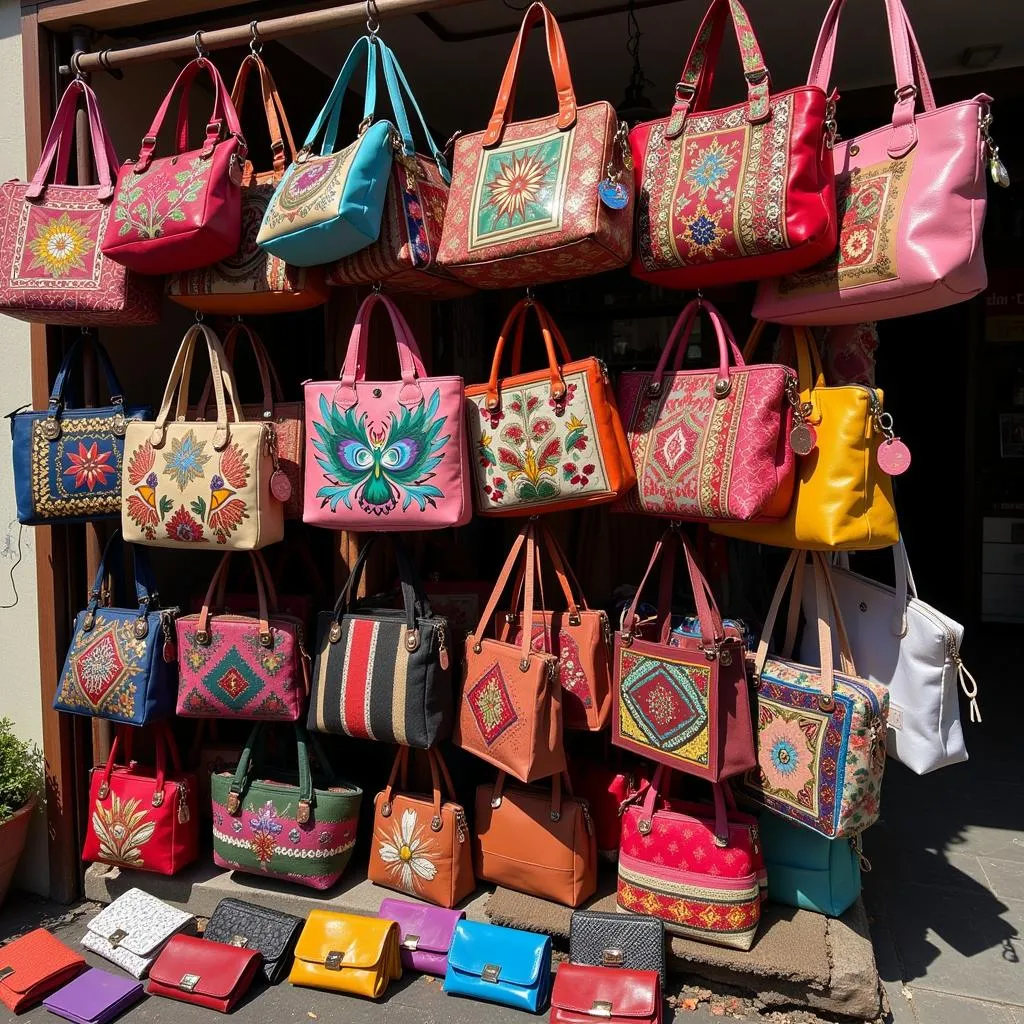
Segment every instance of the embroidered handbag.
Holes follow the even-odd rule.
[[[118,173],[112,214],[107,223],[101,249],[106,257],[144,274],[168,274],[211,264],[231,256],[238,250],[241,233],[241,182],[247,148],[234,106],[219,72],[209,59],[202,56],[186,64],[162,103],[148,132],[143,138],[137,159],[123,162]],[[198,76],[205,71],[210,78],[214,94],[214,103],[201,149],[188,150],[188,98]],[[154,158],[157,137],[173,98],[181,90],[173,156]]]
[[[632,240],[633,194],[625,126],[607,101],[577,106],[563,39],[556,20],[542,2],[529,5],[508,61],[487,130],[459,137],[455,147],[451,188],[438,260],[461,280],[480,288],[511,288],[578,278],[621,267],[629,260]],[[510,123],[515,98],[522,47],[531,29],[542,20],[558,99],[558,115]]]
[[[22,1013],[40,1002],[46,995],[60,988],[86,968],[86,961],[45,928],[37,928],[26,933],[0,947],[0,1000],[13,1013]]]
[[[551,998],[550,1024],[584,1024],[596,1017],[617,1024],[663,1024],[661,977],[655,971],[620,968],[615,969],[562,962],[555,976]]]
[[[566,766],[562,729],[562,688],[558,682],[558,660],[553,654],[535,649],[530,641],[534,631],[534,591],[536,564],[535,529],[532,521],[521,527],[475,630],[466,637],[463,683],[454,737],[455,744],[526,783],[561,772]],[[485,635],[520,555],[525,554],[525,584],[519,643],[515,644]]]
[[[408,777],[409,748],[403,745],[397,753],[387,785],[374,801],[374,824],[368,875],[371,882],[402,892],[441,907],[450,908],[459,903],[476,888],[465,810],[457,801],[451,778],[440,753],[433,749],[427,751],[432,783],[432,795],[410,795]]]
[[[612,743],[664,765],[715,782],[742,773],[756,764],[742,637],[737,629],[724,626],[709,586],[697,564],[688,540],[678,527],[670,527],[656,544],[645,575],[615,637]],[[682,547],[698,613],[699,635],[695,637],[677,634],[670,637],[673,570],[678,545]],[[662,568],[658,611],[653,630],[638,625],[637,609],[647,581],[657,565]],[[654,636],[645,640],[644,631]]]
[[[400,931],[401,959],[403,969],[444,977],[447,970],[449,951],[457,924],[465,918],[465,911],[424,905],[417,902],[388,898],[381,902],[379,912],[380,918],[396,921]]]
[[[290,969],[298,937],[305,920],[288,914],[227,896],[219,901],[203,933],[203,939],[258,950],[262,956],[262,972],[268,984],[275,984],[283,980]]]
[[[106,349],[94,336],[81,334],[68,349],[56,376],[46,410],[11,413],[13,472],[18,522],[28,525],[80,522],[116,517],[120,510],[125,434],[129,420],[144,420],[153,414],[147,406],[128,406]],[[91,341],[110,394],[109,406],[77,408],[68,406],[69,379],[86,337]]]
[[[817,550],[870,550],[895,544],[899,535],[890,476],[878,464],[879,447],[892,432],[883,428],[883,390],[858,384],[826,386],[817,347],[809,329],[798,327],[790,329],[795,344],[798,370],[799,404],[795,411],[791,445],[800,431],[809,453],[798,458],[794,494],[787,516],[778,522],[712,522],[711,531],[744,540],[790,548]],[[744,352],[747,359],[755,349],[762,329],[756,326]]]
[[[339,880],[349,862],[355,842],[362,791],[359,786],[338,780],[319,742],[296,723],[297,771],[264,768],[263,744],[265,723],[257,724],[250,735],[234,772],[215,773],[211,778],[214,862],[219,866],[266,878],[278,878],[319,890],[327,889]],[[312,745],[320,771],[312,773],[308,746]]]
[[[794,486],[795,459],[788,439],[792,425],[792,404],[797,401],[795,372],[781,364],[745,364],[727,323],[712,304],[698,298],[688,304],[678,318],[653,372],[625,371],[619,378],[618,403],[627,423],[626,431],[639,483],[622,501],[622,509],[694,521],[782,519],[790,508]],[[702,308],[706,308],[718,340],[719,368],[680,370],[694,324]],[[669,358],[675,355],[674,370],[668,371]]]
[[[288,483],[276,453],[276,427],[271,421],[247,422],[238,406],[233,375],[217,337],[205,324],[196,323],[187,331],[174,361],[156,422],[130,422],[125,438],[126,467],[122,490],[122,529],[126,540],[136,543],[193,550],[215,545],[231,550],[253,550],[279,541],[283,535],[283,501],[288,499]],[[194,345],[200,337],[205,341],[210,360],[217,417],[213,422],[184,420]],[[177,394],[177,411],[173,418],[171,406]],[[230,402],[232,416],[229,422],[226,400]]]
[[[207,941],[195,936],[175,935],[161,951],[150,970],[148,993],[173,999],[229,1014],[247,992],[262,966],[262,955],[258,949],[244,948],[238,945]]]
[[[362,303],[353,326],[339,380],[304,383],[306,448],[303,522],[334,529],[359,530],[429,530],[466,524],[472,516],[465,422],[462,415],[464,383],[460,376],[428,377],[408,323],[390,299],[373,292]],[[401,379],[396,381],[369,381],[365,380],[370,316],[378,304],[389,313],[399,356]]]
[[[109,1024],[142,998],[145,990],[140,982],[129,980],[99,968],[90,968],[42,1001],[44,1008],[53,1014],[78,1024]]]
[[[605,365],[593,356],[574,361],[560,332],[542,305],[528,298],[517,303],[507,317],[498,340],[488,383],[466,387],[466,410],[473,463],[477,511],[481,515],[527,515],[574,508],[611,501],[632,488],[637,478]],[[547,368],[520,373],[522,332],[529,309],[536,311],[548,357]],[[506,340],[515,326],[517,333],[510,376],[498,380]]]
[[[110,215],[117,155],[101,118],[97,98],[85,81],[75,78],[65,90],[45,142],[38,167],[29,183],[13,179],[0,185],[0,312],[28,322],[88,326],[156,324],[160,317],[160,283],[139,276],[105,257],[99,247]],[[69,185],[67,179],[79,97],[85,104],[91,149],[99,184]]]
[[[388,120],[375,120],[377,47],[371,36],[363,36],[355,42],[324,106],[269,202],[256,242],[267,251],[293,265],[303,267],[330,263],[361,249],[377,240],[394,153],[399,147],[393,125]],[[337,137],[343,101],[354,71],[365,57],[367,70],[362,122],[356,139],[336,151]],[[318,155],[313,152],[322,134]]]
[[[989,133],[991,96],[983,95],[937,108],[924,62],[905,7],[900,0],[885,0],[897,87],[891,124],[835,144],[833,154],[840,219],[838,248],[814,267],[760,284],[754,308],[755,317],[779,322],[817,325],[846,324],[915,314],[965,301],[981,292],[988,283],[981,236],[987,207],[985,162],[995,183],[1006,186],[1010,183]],[[825,17],[812,62],[809,79],[825,90],[829,87],[839,19],[845,0],[833,0]],[[919,95],[924,109],[915,112]]]
[[[773,94],[770,77],[748,16],[738,0],[712,0],[675,89],[675,98],[669,117],[637,125],[629,134],[638,205],[637,240],[630,273],[654,284],[675,288],[702,288],[772,276],[809,266],[829,255],[837,244],[837,217],[832,154],[832,103],[818,82]],[[747,89],[747,102],[711,111],[708,106],[723,34],[730,16],[737,36]]]
[[[589,910],[575,910],[570,918],[570,963],[606,967],[623,968],[628,970],[657,972],[663,986],[667,980],[665,961],[665,930],[663,921],[654,916]]]
[[[94,767],[90,774],[88,806],[90,810],[82,857],[84,861],[173,875],[196,860],[198,853],[197,781],[194,774],[182,772],[176,743],[166,722],[157,722],[154,728],[156,767],[141,766],[132,759],[132,729],[124,726],[118,728],[106,765]],[[124,747],[125,764],[118,764],[118,752]],[[172,771],[166,770],[169,750]]]
[[[215,598],[219,587],[223,591],[232,554],[228,551],[212,577],[200,614],[179,617],[176,626],[180,678],[177,699],[177,714],[181,717],[205,717],[225,719],[298,721],[304,717],[308,695],[310,666],[304,643],[303,621],[279,612],[276,589],[262,554],[249,552],[257,590],[257,615],[210,612],[223,604]]]
[[[135,607],[112,607],[102,602],[108,568],[115,569],[115,584],[119,583],[120,565],[123,544],[119,530],[112,535],[100,560],[86,608],[76,616],[70,645],[52,704],[55,710],[107,719],[122,724],[137,726],[173,716],[177,678],[174,626],[178,608],[162,609],[145,550],[139,547],[132,549]]]

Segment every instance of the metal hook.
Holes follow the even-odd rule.
[[[209,50],[204,45],[202,41],[202,31],[196,31],[194,37],[194,44],[198,59],[199,58],[204,58],[209,56]]]
[[[251,20],[250,25],[251,39],[249,45],[250,52],[253,56],[257,56],[263,51],[263,43],[258,28],[258,24],[257,20]]]
[[[382,293],[382,281],[375,281],[372,286],[372,290],[373,294],[378,295]]]
[[[80,329],[80,332],[83,337],[87,336],[91,336],[93,329],[91,326],[87,326],[83,325]]]
[[[697,289],[697,309],[698,313],[703,307],[704,301],[704,295],[702,289]]]
[[[204,316],[202,312],[198,310],[195,311],[194,321],[197,325],[204,321]]]
[[[525,301],[527,305],[532,305],[535,301],[535,295],[534,290],[532,286],[527,286],[525,290],[526,292]]]
[[[377,6],[376,0],[365,0],[366,18],[366,27],[368,32],[371,37],[375,37],[379,34],[380,27],[379,12]]]
[[[86,81],[86,77],[80,66],[80,60],[84,51],[75,51],[71,56],[69,63],[75,80],[80,81]]]

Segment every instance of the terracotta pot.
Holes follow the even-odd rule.
[[[29,825],[36,803],[35,796],[9,819],[0,825],[0,905],[3,904],[21,855],[25,847]]]

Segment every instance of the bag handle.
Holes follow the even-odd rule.
[[[573,794],[569,773],[564,771],[551,775],[551,798],[549,815],[552,822],[558,822],[561,817],[564,802],[563,797],[563,790],[568,798],[573,799]],[[505,784],[508,776],[504,771],[499,770],[493,787],[490,805],[493,809],[497,809],[501,806]]]
[[[434,813],[430,825],[432,831],[439,832],[443,823],[441,815],[443,802],[445,795],[453,803],[457,802],[454,787],[449,773],[439,752],[430,747],[426,752],[431,775],[433,809]],[[408,792],[408,765],[410,757],[410,748],[402,745],[396,755],[388,781],[383,793],[383,799],[380,811],[383,817],[389,817],[392,812],[392,796],[397,781],[403,792]]]
[[[111,404],[124,420],[125,412],[123,392],[108,352],[94,332],[79,334],[68,348],[55,377],[48,401],[48,421],[59,422],[65,406],[65,392],[71,371],[85,344],[91,345],[99,363],[109,392]],[[44,437],[49,433],[55,433],[58,437],[60,432],[51,429],[44,430]],[[114,423],[114,428],[117,433],[118,424]]]
[[[227,361],[233,368],[237,339],[243,333],[250,346],[256,361],[262,388],[263,415],[265,419],[272,419],[274,404],[283,402],[283,390],[277,373],[265,345],[255,331],[245,321],[234,321],[221,342]],[[213,385],[212,377],[207,380],[196,408],[200,416],[205,416],[208,410]]]
[[[742,368],[746,365],[729,326],[713,304],[701,297],[690,301],[677,318],[648,385],[649,392],[655,395],[660,393],[664,374],[670,357],[675,353],[675,371],[680,369],[694,325],[702,309],[706,311],[715,331],[719,354],[718,376],[714,388],[715,399],[725,398],[731,391],[730,366],[730,355],[736,367]]]
[[[572,362],[572,356],[564,337],[557,325],[544,308],[537,309],[538,322],[542,323],[545,318],[559,357],[562,364]],[[520,316],[517,322],[510,367],[510,374],[514,375],[521,372],[523,341],[528,318],[525,314]]]
[[[367,65],[363,113],[363,120],[360,126],[361,131],[372,122],[376,103],[376,74],[377,56],[376,47],[370,36],[361,36],[352,46],[325,104],[314,121],[295,159],[297,163],[302,163],[313,151],[317,138],[325,131],[319,154],[323,156],[333,153],[336,144],[343,99],[355,71],[361,61],[365,58]]]
[[[262,571],[262,578],[267,597],[268,617],[277,614],[280,609],[278,593],[268,565],[261,550],[249,552],[258,562]],[[211,612],[216,615],[217,609],[226,609],[226,590],[230,575],[230,570],[227,570],[220,579],[215,597],[211,606]]]
[[[808,327],[783,325],[781,337],[786,338],[787,330],[794,351],[797,368],[797,383],[801,405],[810,404],[810,410],[800,414],[804,422],[817,423],[821,421],[820,405],[816,391],[826,387],[824,371],[818,347],[813,334]],[[753,358],[760,343],[766,325],[766,321],[757,321],[754,325],[743,350],[743,358],[748,361]]]
[[[450,184],[451,174],[442,152],[435,141],[420,107],[404,72],[393,50],[378,39],[381,49],[382,62],[393,108],[401,107],[404,116],[405,111],[402,102],[403,91],[416,115],[435,163],[445,183]],[[408,156],[415,156],[415,149],[410,130],[407,126],[408,138],[403,131],[404,152]]]
[[[259,642],[262,648],[272,648],[274,640],[270,625],[270,615],[277,612],[277,596],[264,561],[256,552],[249,552],[256,586],[259,629]],[[213,620],[216,616],[211,613],[211,608],[219,606],[223,601],[224,588],[233,552],[225,552],[208,586],[197,624],[196,643],[206,648],[211,645],[213,637]],[[219,592],[221,600],[215,604],[215,596]]]
[[[136,639],[144,639],[148,634],[147,614],[159,607],[159,596],[154,586],[154,579],[144,547],[131,545],[133,560],[133,579],[139,614],[133,630]],[[88,598],[86,609],[87,614],[82,628],[89,632],[95,624],[95,616],[102,600],[106,578],[110,570],[120,573],[125,551],[129,546],[124,542],[122,532],[117,528],[108,540],[102,553]]]
[[[246,86],[250,70],[254,68],[258,71],[266,120],[271,146],[273,171],[282,175],[288,163],[295,159],[297,151],[282,100],[268,67],[258,53],[251,52],[242,59],[229,97],[240,120],[244,102]]]
[[[169,752],[173,773],[180,776],[182,769],[178,749],[168,722],[156,722],[153,727],[154,733],[155,765],[154,788],[151,801],[153,807],[160,807],[163,803],[168,754]],[[104,767],[98,794],[100,800],[105,800],[110,793],[110,780],[114,769],[117,764],[119,749],[123,749],[125,754],[125,765],[131,764],[132,733],[133,726],[117,726],[108,757]]]
[[[558,99],[557,129],[564,131],[576,124],[577,104],[563,38],[556,19],[542,2],[533,2],[527,10],[508,60],[491,117],[481,143],[486,149],[501,142],[504,130],[514,107],[522,48],[526,37],[534,26],[543,18],[549,61],[554,80]]]
[[[641,835],[649,835],[653,828],[653,819],[656,812],[662,783],[668,788],[671,780],[672,769],[659,763],[647,787],[637,827]],[[712,783],[711,784],[714,807],[714,833],[716,848],[726,848],[729,844],[729,829],[727,795],[735,808],[735,799],[725,783]]]
[[[901,534],[897,542],[892,548],[894,560],[895,588],[894,586],[895,608],[891,628],[894,636],[901,637],[906,636],[907,626],[907,608],[911,598],[918,599],[918,592],[909,561],[909,557]],[[850,553],[846,551],[835,552],[834,565],[846,571],[851,571]]]

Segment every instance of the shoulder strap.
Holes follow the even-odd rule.
[[[390,65],[391,71],[397,80],[398,84],[408,100],[419,122],[430,151],[441,174],[446,183],[450,183],[451,177],[450,171],[442,152],[435,141],[420,107],[403,70],[393,50],[381,42],[382,57],[386,76]],[[405,152],[410,155],[414,152],[411,141]]]
[[[335,151],[338,130],[343,100],[355,70],[364,58],[367,64],[366,87],[364,97],[363,122],[367,123],[373,118],[376,102],[376,75],[377,49],[369,36],[363,36],[358,39],[350,51],[327,100],[310,129],[297,159],[301,159],[301,154],[311,152],[321,132],[325,132],[319,155],[327,155]]]
[[[256,68],[259,77],[266,121],[271,145],[273,171],[282,174],[288,163],[295,158],[297,152],[284,106],[272,76],[262,57],[252,51],[244,57],[237,73],[230,97],[240,119],[244,101],[246,85],[250,68]]]

